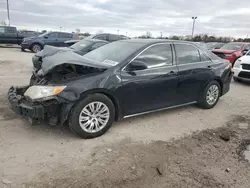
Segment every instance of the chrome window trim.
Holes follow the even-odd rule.
[[[168,44],[169,44],[171,48],[172,56],[172,65],[166,65],[152,68],[143,70],[137,70],[133,72],[136,72],[141,71],[150,70],[161,67],[166,67],[164,66],[168,67],[172,67],[176,66],[174,63],[174,54],[173,47],[171,47],[171,45],[174,43],[170,42],[163,42],[159,43],[156,43],[149,46],[144,49],[136,55],[133,59],[129,61],[129,63],[124,66],[121,70],[123,72],[128,72],[124,70],[127,66],[139,56],[145,51],[150,48],[157,45]]]

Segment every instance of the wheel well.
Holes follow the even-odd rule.
[[[120,117],[120,109],[119,104],[115,97],[109,93],[102,90],[94,90],[81,94],[80,100],[81,99],[82,99],[87,95],[96,94],[100,93],[98,94],[102,94],[109,98],[112,102],[115,108],[115,120],[117,121]]]
[[[102,94],[106,96],[111,100],[114,105],[115,109],[115,120],[117,121],[119,118],[119,109],[118,104],[115,98],[110,94],[104,92],[100,92],[100,94]]]
[[[220,94],[222,94],[223,89],[223,85],[222,81],[218,78],[216,78],[215,81],[217,81],[220,85],[221,89]]]
[[[43,47],[43,45],[41,43],[35,42],[30,45],[30,50],[33,46],[34,45],[36,44],[41,46],[42,49]]]

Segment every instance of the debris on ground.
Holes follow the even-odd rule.
[[[236,120],[234,119],[232,124],[235,126],[224,127],[212,130],[207,130],[195,133],[190,136],[169,142],[158,141],[147,144],[139,143],[116,143],[112,145],[112,149],[107,147],[106,151],[110,152],[116,150],[111,155],[106,152],[96,151],[95,159],[89,167],[85,167],[84,174],[81,168],[77,169],[72,169],[65,175],[65,167],[56,169],[52,172],[43,177],[43,182],[39,176],[37,181],[25,183],[25,185],[35,188],[53,187],[54,188],[83,188],[98,187],[107,188],[111,187],[128,188],[160,188],[164,187],[183,188],[189,187],[196,188],[202,187],[207,188],[233,187],[242,188],[250,187],[250,166],[243,156],[243,150],[245,150],[250,141],[246,141],[250,136],[250,128],[244,130],[239,128]],[[245,118],[244,122],[250,124],[250,118]],[[225,134],[230,137],[221,136]],[[102,159],[107,158],[107,160]]]
[[[9,180],[5,178],[4,179],[3,177],[2,182],[7,185],[9,184],[11,184],[13,183]]]

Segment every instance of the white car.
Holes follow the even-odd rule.
[[[234,77],[233,75],[234,81],[242,81],[240,80],[246,81],[250,81],[250,52],[249,50],[246,54],[237,60],[236,61],[233,67]]]

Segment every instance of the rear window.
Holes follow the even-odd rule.
[[[119,41],[111,43],[110,43],[99,48],[93,51],[92,51],[82,57],[97,62],[103,63],[112,61],[114,66],[115,65],[123,61],[131,55],[143,47],[146,44],[131,42]]]

